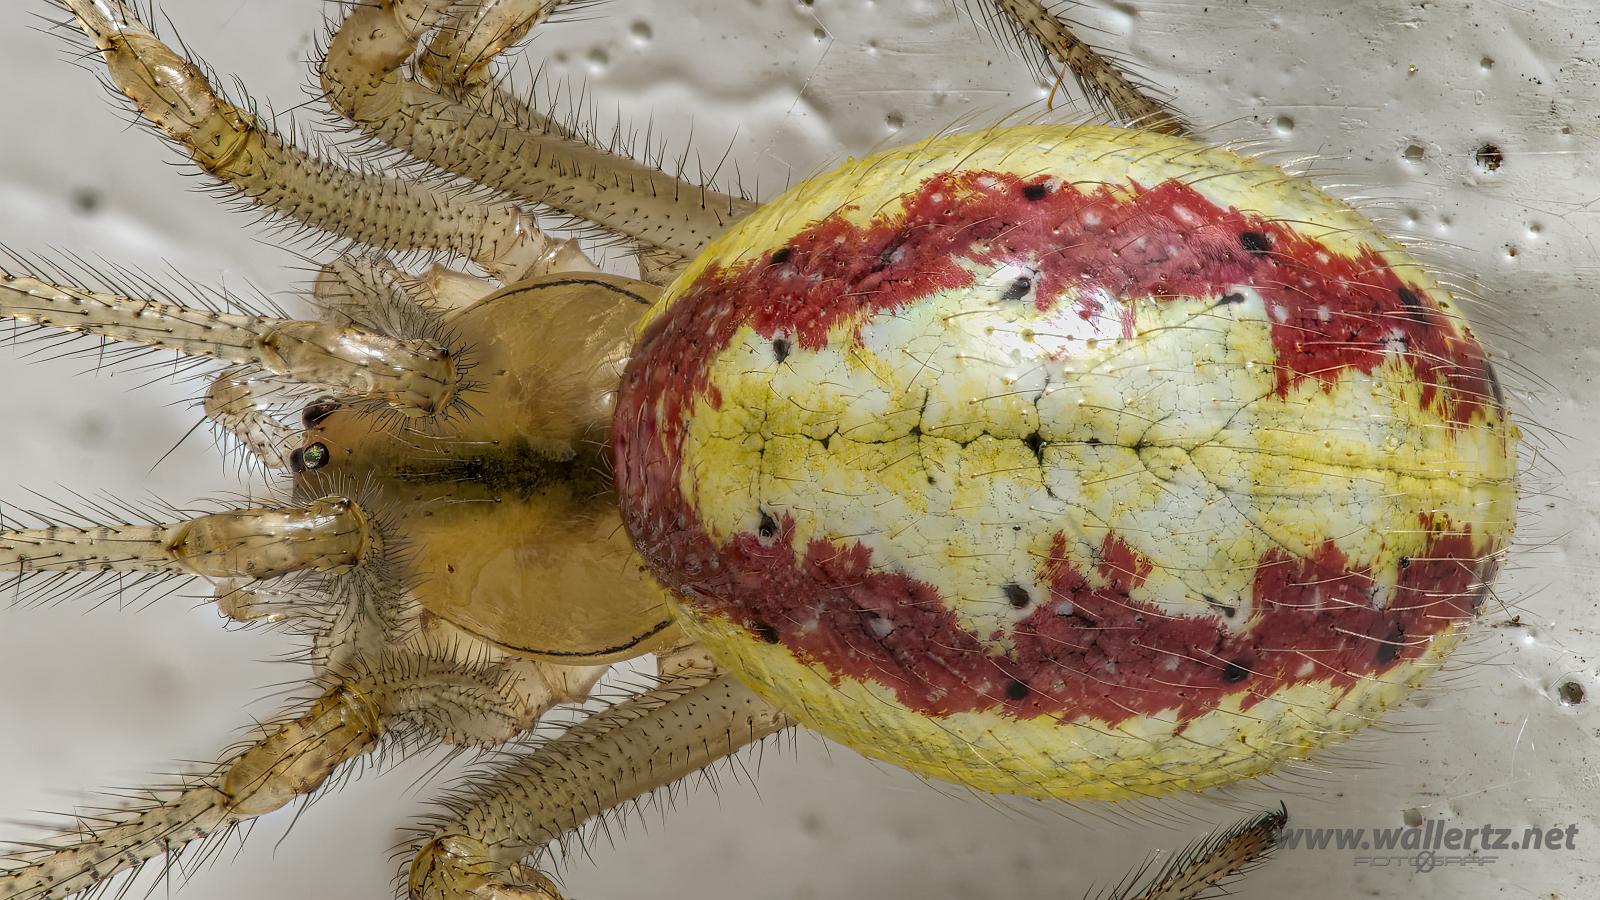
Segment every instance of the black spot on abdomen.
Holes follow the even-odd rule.
[[[1032,597],[1028,590],[1019,584],[1012,582],[1003,586],[1003,592],[1011,607],[1019,609],[1024,608],[1032,602]]]
[[[1228,663],[1224,668],[1221,675],[1222,680],[1227,683],[1237,683],[1246,679],[1250,674],[1250,669],[1244,663],[1237,661],[1233,661]]]
[[[1504,392],[1494,367],[1488,359],[1484,359],[1483,364],[1484,379],[1491,395],[1498,406],[1504,408],[1505,404]]]
[[[1402,285],[1397,288],[1397,295],[1405,309],[1406,316],[1416,323],[1425,325],[1430,324],[1430,310],[1424,306],[1419,296],[1407,286]]]
[[[1027,436],[1023,441],[1035,457],[1042,464],[1043,462],[1043,449],[1045,443],[1040,433],[1036,431]]]
[[[1403,626],[1396,622],[1392,627],[1388,637],[1379,643],[1376,655],[1376,660],[1379,665],[1386,665],[1392,662],[1398,657],[1403,644],[1404,634]]]
[[[1010,283],[1000,298],[1002,302],[1019,300],[1026,296],[1032,288],[1032,279],[1027,276],[1019,276]]]

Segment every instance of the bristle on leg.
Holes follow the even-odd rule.
[[[63,837],[64,844],[21,866],[0,873],[0,896],[16,900],[56,900],[80,892],[156,857],[177,851],[189,842],[220,834],[246,820],[275,810],[321,786],[337,766],[372,749],[382,729],[377,708],[361,689],[345,684],[328,691],[303,715],[265,730],[264,735],[213,773],[144,808],[129,812],[123,821],[99,828],[87,827]]]
[[[407,877],[412,900],[469,900],[488,896],[533,900],[561,900],[549,879],[525,862],[525,858],[582,827],[587,822],[703,769],[712,763],[793,724],[790,717],[765,703],[732,677],[702,669],[680,672],[656,687],[594,715],[530,755],[509,763],[493,780],[445,802],[451,813],[442,817],[437,830],[419,846]]]
[[[507,283],[544,272],[594,268],[572,240],[546,237],[525,211],[515,204],[483,202],[435,184],[377,174],[339,160],[312,156],[253,114],[248,101],[232,102],[212,86],[201,63],[185,56],[157,38],[132,5],[122,0],[58,0],[74,17],[107,66],[109,84],[152,126],[161,132],[229,192],[311,229],[383,250],[422,250],[458,254],[482,266],[489,274]]]
[[[359,505],[345,498],[329,496],[296,508],[247,508],[201,516],[185,521],[158,524],[85,527],[57,526],[0,531],[0,568],[20,575],[110,571],[231,578],[267,579],[300,572],[330,572],[350,569],[381,553],[382,538]]]
[[[225,313],[51,283],[31,276],[0,273],[0,315],[49,327],[254,367],[293,382],[322,387],[345,396],[378,401],[410,417],[432,416],[447,410],[463,388],[462,365],[449,347],[426,341],[401,340],[355,325]]]
[[[1288,819],[1286,808],[1281,806],[1276,810],[1266,812],[1194,842],[1175,854],[1137,894],[1131,892],[1141,879],[1142,870],[1130,877],[1128,891],[1116,890],[1106,900],[1194,900],[1225,895],[1227,884],[1261,863],[1276,846]]]

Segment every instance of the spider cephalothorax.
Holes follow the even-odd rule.
[[[528,282],[489,294],[447,316],[451,345],[464,348],[472,379],[462,398],[472,411],[425,429],[376,428],[370,411],[321,399],[308,405],[295,463],[302,494],[321,496],[331,483],[364,484],[389,513],[391,530],[404,538],[413,591],[425,608],[473,636],[526,657],[555,662],[607,662],[669,648],[682,640],[657,592],[650,586],[618,526],[604,460],[617,380],[628,353],[632,329],[656,295],[652,285],[596,273],[577,273]],[[539,341],[566,348],[562,353],[527,353],[526,347]],[[571,616],[574,606],[592,614]]]
[[[997,10],[1148,129],[1043,124],[954,134],[854,161],[758,207],[614,155],[502,91],[485,73],[490,61],[563,3],[526,0],[386,0],[355,5],[330,38],[319,69],[322,99],[352,126],[434,172],[393,175],[311,156],[214,90],[201,68],[166,45],[121,0],[64,0],[120,94],[225,188],[292,219],[363,247],[322,266],[310,292],[314,320],[241,313],[74,285],[23,258],[0,276],[0,314],[25,322],[221,362],[200,402],[208,419],[286,481],[279,501],[170,522],[51,524],[0,531],[0,562],[22,582],[61,573],[209,579],[230,619],[291,625],[309,640],[316,699],[204,775],[30,853],[0,878],[4,898],[60,898],[305,796],[387,741],[499,747],[524,738],[556,704],[584,702],[608,663],[655,654],[662,683],[591,717],[455,795],[414,846],[406,884],[414,898],[553,898],[559,891],[529,858],[596,817],[799,721],[878,759],[984,790],[1053,798],[1118,799],[1208,788],[1272,771],[1368,725],[1438,666],[1480,606],[1512,532],[1517,436],[1488,360],[1449,294],[1359,214],[1282,171],[1181,137],[1184,125],[1082,46],[1039,2],[999,0]],[[1197,897],[1259,856],[1285,819],[1280,811],[1221,834],[1163,869],[1146,896]],[[639,244],[639,279],[599,273],[575,244],[539,232],[529,204],[584,218]],[[417,253],[468,259],[487,276],[403,268]]]

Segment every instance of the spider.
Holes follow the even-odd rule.
[[[312,399],[312,402],[307,402],[306,406],[307,410],[315,410],[313,409],[318,406],[315,403],[315,399]],[[302,460],[302,464],[304,464],[304,460]]]

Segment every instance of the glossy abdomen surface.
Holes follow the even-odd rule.
[[[1515,518],[1515,434],[1488,359],[1453,300],[1401,249],[1355,212],[1275,168],[1175,138],[1098,127],[1039,126],[954,135],[858,161],[793,189],[744,221],[697,260],[648,315],[621,389],[612,445],[624,521],[657,580],[674,594],[686,629],[762,694],[821,732],[876,758],[983,789],[1074,798],[1140,796],[1211,786],[1263,773],[1366,726],[1438,666],[1486,595]]]

